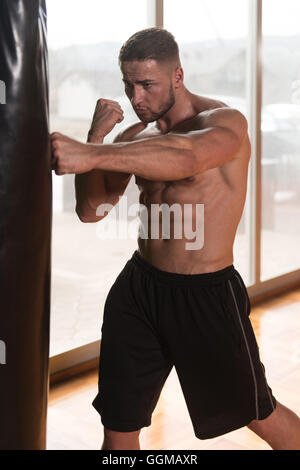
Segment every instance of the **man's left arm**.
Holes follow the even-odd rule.
[[[132,142],[98,145],[91,146],[89,154],[91,169],[99,169],[130,173],[154,181],[175,181],[189,177],[221,165],[235,158],[238,154],[247,131],[247,121],[243,114],[233,108],[220,108],[207,113],[203,120],[201,130],[194,130],[183,134],[173,133],[151,138],[147,138]]]
[[[243,114],[233,108],[221,108],[210,113],[204,120],[204,129],[193,131],[183,134],[172,133],[148,139],[144,139],[134,142],[117,144],[99,147],[99,154],[94,157],[95,167],[119,171],[127,171],[150,180],[165,181],[182,179],[222,165],[237,156],[248,129],[247,121]]]

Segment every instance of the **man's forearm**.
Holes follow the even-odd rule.
[[[130,173],[150,180],[159,181],[167,181],[183,179],[196,173],[196,160],[193,153],[190,142],[184,136],[178,135],[170,135],[140,140],[136,142],[120,143],[99,146],[95,147],[93,158],[93,168],[98,169]]]
[[[87,214],[91,213],[93,216],[96,208],[99,204],[105,202],[107,197],[105,183],[104,175],[104,171],[98,170],[96,169],[89,172],[80,174],[75,174],[75,187],[76,209],[77,214]],[[89,133],[88,138],[88,143],[92,143],[103,144],[103,137],[93,138]]]
[[[102,171],[96,170],[92,170],[91,172],[85,173],[75,175],[75,186],[76,208],[76,212],[80,214],[86,214],[92,211],[95,212],[96,207],[101,203],[106,201],[106,191],[105,186],[104,175]]]
[[[97,207],[102,203],[106,203],[115,204],[118,200],[120,193],[122,193],[127,185],[131,175],[124,173],[112,172],[102,169],[94,169],[86,173],[75,174],[75,184],[76,212],[80,215],[82,215],[94,217]],[[104,138],[95,136],[89,134],[87,143],[99,144],[103,143]]]

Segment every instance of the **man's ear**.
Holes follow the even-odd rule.
[[[184,74],[182,67],[178,66],[175,71],[175,73],[174,77],[175,83],[174,84],[176,88],[180,88],[183,84]]]

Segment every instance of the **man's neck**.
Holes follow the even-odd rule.
[[[162,134],[166,134],[179,123],[187,119],[194,117],[196,112],[194,104],[193,96],[184,86],[177,95],[175,102],[171,109],[161,118],[156,122],[156,127],[160,130]]]

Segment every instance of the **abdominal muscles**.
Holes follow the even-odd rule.
[[[172,272],[188,273],[211,272],[227,266],[233,263],[233,245],[236,232],[243,208],[243,202],[224,182],[215,169],[210,176],[207,171],[204,178],[199,178],[197,182],[192,179],[170,182],[161,182],[147,181],[136,177],[136,181],[140,188],[140,222],[138,244],[142,256],[158,268]]]

